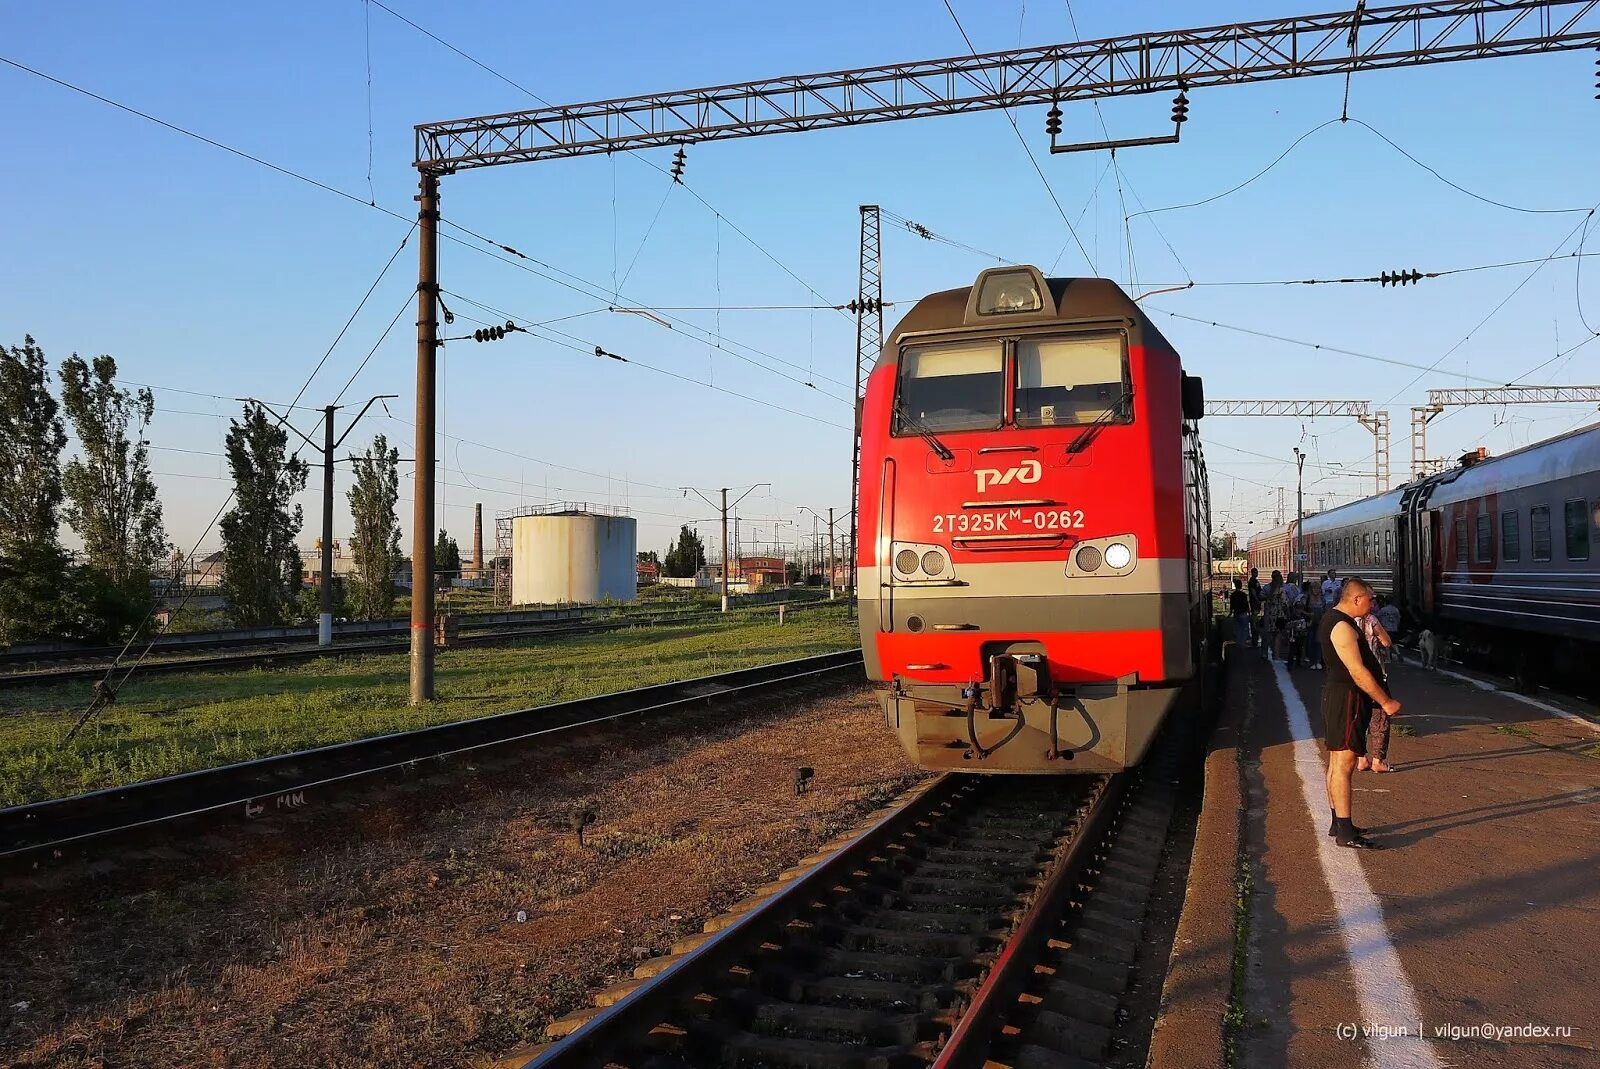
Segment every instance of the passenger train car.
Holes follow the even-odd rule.
[[[1204,411],[1201,381],[1184,373],[1177,352],[1115,282],[1096,278],[1046,278],[1034,267],[985,270],[973,286],[925,296],[895,327],[869,377],[861,411],[860,538],[856,564],[862,642],[868,676],[887,685],[880,695],[887,720],[918,765],[927,769],[1019,773],[1099,772],[1134,765],[1207,657],[1209,500],[1197,423]]]
[[[1465,456],[1461,465],[1380,495],[1305,518],[1301,551],[1308,559],[1305,570],[1316,575],[1334,567],[1341,576],[1359,575],[1400,605],[1410,627],[1428,626],[1503,655],[1521,675],[1561,674],[1594,677],[1593,657],[1600,652],[1600,424],[1489,459],[1481,451]],[[1251,541],[1251,562],[1286,559],[1295,540],[1292,523]]]

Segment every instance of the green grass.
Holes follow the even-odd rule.
[[[773,612],[559,639],[525,639],[513,645],[443,651],[436,660],[436,700],[418,707],[408,705],[408,656],[399,654],[323,660],[284,669],[154,676],[130,681],[117,704],[102,712],[69,744],[61,741],[91,696],[88,684],[11,688],[0,696],[0,806],[10,806],[305,748],[849,648],[859,641],[842,602],[793,615],[780,627]]]

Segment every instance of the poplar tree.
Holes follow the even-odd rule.
[[[392,612],[396,595],[393,574],[401,562],[400,527],[395,511],[399,488],[398,451],[388,445],[386,436],[379,434],[363,454],[353,458],[354,484],[347,494],[351,512],[353,528],[351,547],[356,572],[350,605],[356,619],[386,618]]]
[[[162,562],[167,548],[161,508],[150,473],[144,433],[154,414],[152,391],[142,388],[136,395],[115,385],[116,362],[109,354],[96,357],[92,366],[75,354],[61,365],[62,401],[84,455],[68,462],[62,478],[68,501],[64,517],[83,540],[88,564],[105,575],[117,587],[145,597],[149,577]]]
[[[223,591],[228,598],[234,620],[241,627],[270,626],[293,618],[301,581],[301,558],[295,542],[303,523],[303,509],[291,502],[305,487],[309,470],[306,462],[286,453],[288,432],[258,406],[246,405],[242,420],[231,420],[226,440],[226,455],[235,486],[235,505],[221,520],[224,560]]]
[[[667,553],[661,565],[664,576],[675,578],[692,578],[706,562],[703,541],[685,524],[681,528],[677,542]]]
[[[0,553],[16,558],[24,552],[57,549],[57,510],[63,498],[60,455],[66,440],[57,402],[49,391],[49,371],[44,352],[30,335],[25,337],[23,346],[0,350]]]
[[[435,576],[458,577],[460,573],[460,552],[457,542],[449,536],[446,530],[441,528],[436,542],[434,566]]]

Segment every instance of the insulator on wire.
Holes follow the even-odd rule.
[[[681,184],[686,162],[686,152],[681,144],[674,155],[674,160],[671,170],[671,176],[674,181]]]
[[[1379,277],[1381,287],[1393,286],[1404,286],[1408,284],[1420,282],[1423,276],[1420,271],[1413,269],[1409,271],[1383,272]]]
[[[1186,93],[1186,83],[1179,81],[1179,93],[1175,96],[1172,107],[1172,120],[1176,126],[1188,121],[1188,109],[1189,99]]]
[[[477,342],[485,342],[502,340],[508,332],[513,332],[519,329],[513,321],[508,320],[505,325],[497,325],[478,329],[473,332],[473,340]]]
[[[1059,135],[1062,129],[1061,117],[1062,112],[1058,105],[1053,103],[1051,109],[1047,112],[1046,133],[1053,138]]]

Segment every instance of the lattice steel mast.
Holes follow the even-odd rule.
[[[881,256],[881,213],[878,205],[862,205],[858,296],[849,306],[857,321],[854,390],[853,394],[855,411],[852,456],[852,476],[847,581],[851,615],[854,611],[857,550],[859,474],[861,449],[861,419],[864,364],[876,360],[883,343],[882,265]]]

